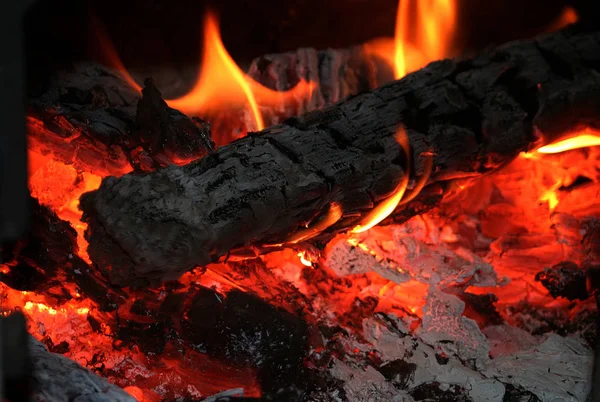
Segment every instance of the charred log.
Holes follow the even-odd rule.
[[[597,69],[600,59],[600,34],[563,31],[531,40],[512,43],[471,60],[435,62],[397,82],[345,100],[333,106],[292,119],[224,147],[214,154],[183,167],[174,166],[146,175],[128,175],[104,180],[99,190],[82,196],[81,207],[89,227],[87,233],[91,258],[114,284],[138,285],[177,277],[194,266],[209,263],[239,248],[249,255],[268,250],[268,245],[286,242],[293,233],[320,218],[333,203],[341,206],[345,215],[319,236],[326,238],[333,233],[351,229],[377,204],[388,197],[407,174],[414,181],[424,174],[428,155],[433,155],[433,172],[426,183],[437,190],[434,201],[416,198],[415,202],[434,205],[449,188],[452,179],[478,176],[502,166],[536,141],[538,132],[551,139],[583,126],[599,127],[600,79]],[[412,155],[405,155],[394,136],[401,125],[406,127]],[[395,211],[404,218],[412,216],[413,201]],[[416,162],[407,170],[406,157]]]
[[[541,272],[536,275],[536,280],[541,282],[548,290],[553,297],[564,297],[571,301],[576,300],[585,300],[590,296],[586,287],[587,277],[586,272],[580,268],[577,264],[571,261],[566,261],[558,264]]]
[[[56,159],[74,165],[77,169],[101,175],[120,175],[134,168],[147,171],[182,160],[188,160],[202,156],[210,151],[209,127],[207,123],[198,119],[193,120],[166,105],[159,91],[149,82],[140,101],[140,94],[121,79],[117,73],[98,65],[77,65],[72,72],[64,73],[55,79],[43,95],[29,100],[28,135],[30,149],[43,154],[51,154]]]

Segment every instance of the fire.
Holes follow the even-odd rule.
[[[334,202],[330,205],[329,210],[325,217],[317,222],[313,225],[299,231],[298,231],[288,239],[287,243],[295,244],[310,238],[326,229],[335,223],[341,218],[343,214],[343,210],[340,204]]]
[[[302,80],[294,87],[284,92],[269,89],[248,77],[238,66],[226,50],[220,37],[218,20],[215,14],[208,13],[205,20],[204,45],[203,60],[198,73],[198,78],[196,83],[189,93],[177,99],[167,100],[168,105],[190,115],[212,115],[232,107],[250,107],[254,126],[252,130],[262,130],[266,126],[260,107],[271,109],[278,105],[289,103],[296,99],[302,99],[309,98],[315,88],[313,83]],[[216,143],[225,143],[219,138],[215,138]]]
[[[245,111],[249,109],[251,117],[245,121],[247,131],[259,131],[265,128],[265,120],[260,108],[265,108],[271,110],[278,106],[303,99],[310,98],[315,88],[314,83],[301,80],[292,88],[285,91],[278,91],[267,88],[247,76],[236,63],[226,49],[222,41],[219,30],[219,23],[216,14],[208,11],[204,23],[203,55],[195,84],[188,93],[178,98],[165,100],[168,105],[188,115],[206,118],[217,116],[226,111]],[[140,86],[124,67],[111,43],[101,29],[98,29],[102,49],[109,65],[119,71],[123,79],[133,88],[140,91]],[[225,145],[233,139],[230,133],[222,133],[217,129],[212,134],[217,145]]]
[[[574,149],[596,146],[600,146],[600,131],[591,129],[585,129],[575,135],[542,147],[536,150],[537,153],[544,154],[552,154],[559,153]]]
[[[218,20],[213,13],[208,13],[205,20],[204,45],[203,63],[200,70],[197,82],[193,89],[183,97],[168,101],[168,105],[192,116],[215,108],[219,108],[226,104],[237,103],[244,100],[249,104],[257,130],[263,130],[264,122],[257,103],[255,95],[251,89],[249,81],[227,52],[220,37]]]
[[[361,233],[366,231],[377,225],[393,212],[401,202],[407,202],[414,198],[425,185],[433,167],[433,154],[425,154],[425,170],[418,180],[411,192],[403,199],[409,183],[409,177],[412,166],[410,155],[409,139],[403,126],[398,131],[395,137],[406,156],[407,162],[405,168],[405,174],[391,196],[379,204],[368,213],[363,219],[362,223],[358,225],[351,230],[352,233]]]
[[[58,312],[64,315],[68,314],[68,309],[64,308],[57,310],[51,307],[50,307],[43,303],[35,303],[28,300],[23,307],[25,311],[31,311],[34,309],[41,313],[47,313],[50,315],[56,315]],[[86,307],[81,307],[72,309],[79,315],[86,315],[89,313],[90,309]]]
[[[142,89],[135,79],[129,74],[122,62],[117,52],[100,22],[95,16],[91,15],[90,21],[96,36],[97,41],[100,47],[103,59],[103,62],[115,69],[122,79],[133,89],[140,93]]]
[[[559,157],[549,158],[550,156],[565,153],[573,150],[598,146],[600,145],[600,131],[589,128],[587,128],[566,136],[564,138],[543,146],[531,152],[521,154],[522,158],[535,161],[534,168],[537,173],[538,177],[542,177],[546,183],[550,183],[545,190],[543,190],[538,200],[541,202],[546,203],[551,211],[555,210],[560,201],[559,192],[560,187],[571,185],[581,173],[588,173],[588,176],[594,176],[595,165],[593,165],[588,168],[583,168],[586,164],[579,165],[572,169],[568,168],[563,159]]]
[[[312,262],[308,259],[307,258],[307,253],[305,252],[300,252],[297,254],[302,264],[307,267],[312,267]]]
[[[400,79],[408,73],[413,71],[434,60],[444,59],[450,55],[453,34],[455,26],[456,12],[456,5],[454,0],[423,0],[417,1],[399,0],[396,23],[395,36],[395,46],[394,61],[396,79]],[[422,59],[409,59],[407,49],[409,43],[413,43],[422,54]],[[416,12],[416,18],[410,18]]]

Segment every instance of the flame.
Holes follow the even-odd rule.
[[[226,49],[222,41],[219,30],[219,23],[216,14],[208,11],[204,23],[203,55],[196,82],[188,93],[178,98],[165,100],[168,105],[188,115],[206,118],[217,115],[225,111],[250,109],[251,115],[250,122],[246,122],[246,128],[250,131],[259,131],[265,128],[265,121],[261,111],[261,107],[272,110],[279,106],[293,103],[301,100],[310,99],[316,87],[314,83],[301,79],[294,87],[284,91],[272,90],[258,83],[246,75],[235,62]],[[120,75],[132,88],[141,91],[140,87],[135,80],[124,67],[114,47],[97,22],[96,29],[107,64],[116,70]],[[224,145],[232,139],[230,135],[212,132],[217,145]]]
[[[138,92],[141,93],[142,88],[126,69],[121,60],[111,40],[99,20],[95,16],[91,15],[90,18],[90,23],[96,36],[97,42],[100,47],[101,55],[104,63],[116,70],[119,76],[132,88]]]
[[[307,253],[305,252],[300,252],[297,254],[300,260],[303,265],[308,267],[312,267],[312,262],[308,259],[307,258]]]
[[[579,20],[579,16],[577,12],[570,6],[566,6],[558,17],[550,24],[548,26],[545,30],[546,32],[550,32],[559,30],[571,24],[575,23]]]
[[[237,65],[225,48],[220,36],[218,19],[215,14],[208,12],[205,21],[204,44],[203,60],[199,70],[196,84],[187,94],[177,99],[167,100],[168,105],[189,115],[208,115],[235,107],[246,106],[250,108],[254,124],[254,130],[262,130],[266,126],[260,110],[260,106],[272,109],[277,105],[286,104],[298,99],[305,99],[311,97],[315,87],[314,83],[302,80],[292,88],[284,92],[269,89],[248,77]]]
[[[433,159],[434,155],[431,151],[427,153],[420,154],[425,158],[424,165],[424,171],[415,184],[414,188],[406,195],[404,196],[399,205],[405,204],[414,199],[420,192],[426,184],[433,169]]]
[[[417,1],[399,0],[396,22],[394,56],[395,78],[400,79],[410,72],[417,70],[430,61],[444,59],[450,55],[456,16],[456,7],[455,0],[421,0]],[[413,43],[423,56],[409,58],[409,49],[413,47],[408,43]],[[411,12],[416,11],[416,19],[411,19]]]
[[[401,127],[398,131],[395,137],[405,154],[407,159],[407,164],[404,176],[394,191],[392,195],[372,209],[363,219],[361,224],[358,225],[351,230],[352,233],[360,233],[368,230],[378,224],[393,212],[400,202],[408,186],[409,174],[411,166],[410,158],[409,141],[404,127]]]
[[[544,154],[553,154],[586,147],[600,146],[600,131],[589,129],[585,129],[575,135],[542,147],[536,150],[537,153]]]
[[[201,67],[197,83],[189,93],[180,98],[167,101],[168,105],[187,114],[197,114],[212,108],[221,106],[225,103],[235,103],[241,100],[246,100],[252,112],[257,130],[262,130],[265,125],[254,94],[246,77],[227,52],[220,37],[218,19],[213,13],[207,13],[205,23],[203,63]]]
[[[561,169],[564,164],[562,160],[544,159],[544,156],[563,153],[573,150],[590,147],[600,146],[600,131],[589,128],[586,128],[568,135],[564,138],[543,146],[532,152],[527,152],[521,153],[521,157],[535,161],[534,167],[540,177],[550,177],[546,180],[552,184],[543,191],[538,201],[547,203],[550,211],[554,211],[560,202],[558,191],[561,187],[570,185],[581,171],[577,170],[573,171]]]
[[[326,229],[335,223],[341,218],[343,214],[343,210],[340,204],[333,202],[330,206],[329,210],[326,216],[322,219],[317,222],[313,225],[306,228],[298,231],[289,238],[287,242],[289,243],[296,244],[312,237]]]

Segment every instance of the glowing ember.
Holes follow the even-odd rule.
[[[582,175],[586,177],[595,177],[596,168],[593,156],[589,159],[583,159],[577,162],[565,159],[570,156],[561,157],[560,154],[567,153],[574,150],[585,148],[595,147],[600,145],[600,135],[598,131],[588,128],[567,136],[550,144],[541,147],[532,152],[522,153],[521,157],[535,162],[532,168],[536,171],[536,176],[542,178],[545,188],[542,190],[538,200],[547,204],[551,211],[556,209],[560,202],[559,188],[570,186],[576,179]]]
[[[102,177],[86,172],[79,173],[72,165],[68,165],[37,153],[31,150],[28,155],[29,167],[29,186],[32,196],[38,199],[41,204],[46,206],[53,210],[59,218],[69,222],[77,232],[78,246],[78,253],[80,257],[89,263],[89,257],[87,253],[87,242],[83,236],[87,225],[81,221],[82,213],[78,208],[80,196],[84,193],[95,190],[100,186]]]

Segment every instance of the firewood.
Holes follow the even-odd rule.
[[[433,159],[433,169],[421,196],[396,209],[393,215],[406,219],[423,211],[422,205],[433,206],[452,188],[452,179],[473,178],[501,167],[539,140],[540,132],[547,142],[584,126],[600,127],[600,76],[595,68],[600,60],[600,34],[566,30],[530,40],[513,42],[470,60],[435,62],[399,81],[342,101],[330,107],[291,119],[220,148],[217,152],[186,166],[173,166],[148,174],[106,178],[98,191],[85,194],[81,199],[81,208],[89,225],[87,234],[91,259],[115,284],[139,286],[176,277],[195,266],[210,263],[238,249],[246,256],[270,250],[272,245],[285,244],[308,225],[322,229],[329,210],[341,208],[343,216],[325,229],[304,232],[303,239],[327,240],[332,234],[354,228],[377,205],[391,195],[400,183],[408,177],[413,184],[427,173],[427,163]],[[395,139],[400,127],[405,127],[410,147],[409,156]],[[408,170],[407,159],[414,161]]]

